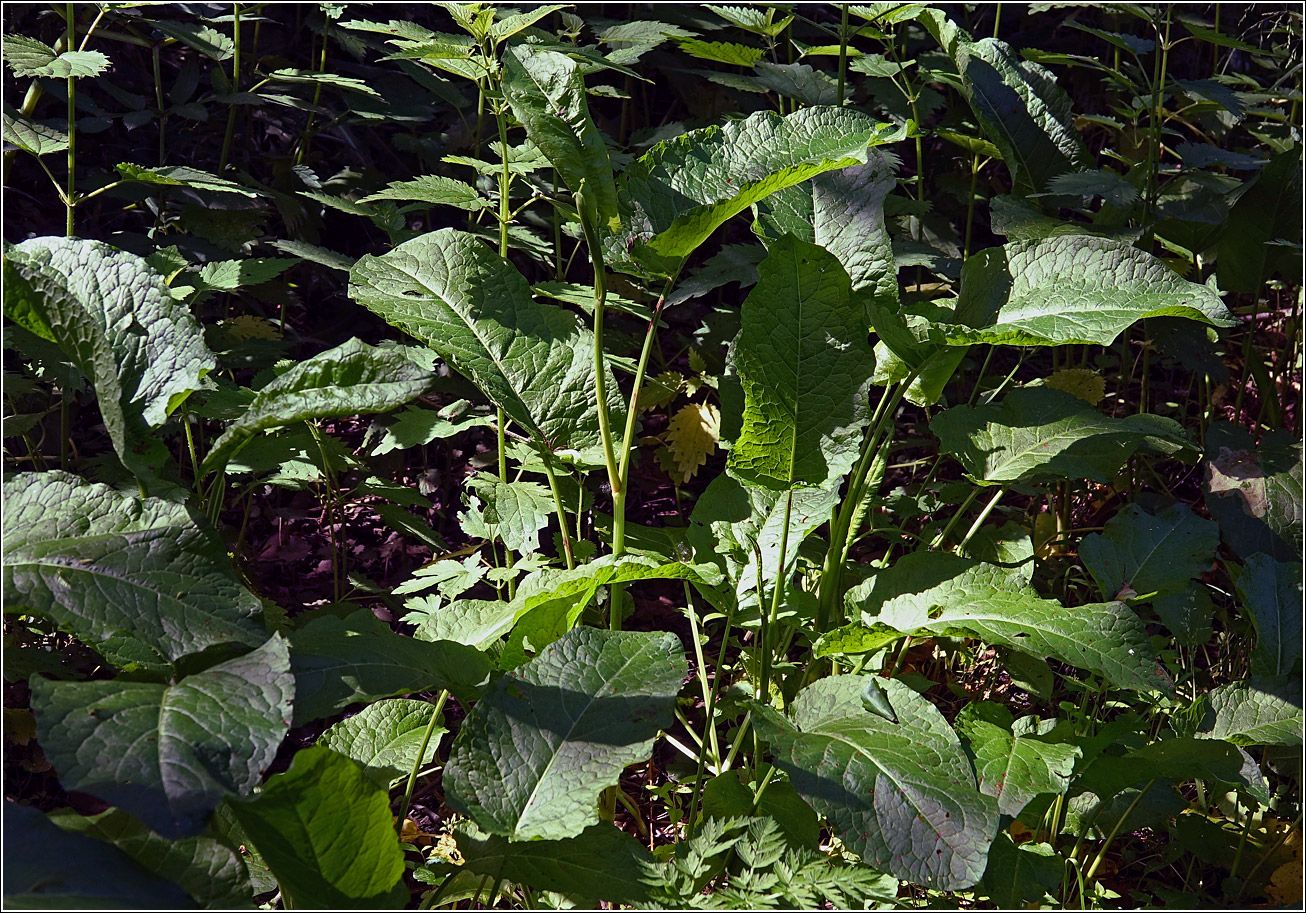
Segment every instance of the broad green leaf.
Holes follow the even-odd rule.
[[[395,699],[378,701],[367,706],[360,713],[334,724],[321,735],[316,744],[345,755],[363,766],[369,780],[384,789],[409,776],[419,753],[435,705],[423,701]],[[442,735],[448,730],[437,724],[421,761],[421,767],[429,766],[435,759]]]
[[[448,641],[428,642],[395,634],[368,610],[360,610],[343,619],[332,614],[315,618],[291,634],[291,667],[296,680],[295,726],[329,715],[351,703],[429,690],[448,689],[461,700],[475,699],[490,674],[489,661],[474,649]]]
[[[186,307],[173,299],[163,278],[137,256],[96,241],[67,238],[34,238],[15,246],[5,245],[4,315],[41,338],[57,343],[66,356],[94,385],[104,423],[119,459],[140,479],[156,476],[162,456],[146,447],[139,454],[136,450],[186,396],[200,388],[202,377],[217,365],[204,342],[201,326]]]
[[[638,841],[605,821],[594,824],[573,837],[547,840],[511,841],[504,837],[483,832],[471,822],[461,822],[453,828],[465,870],[494,880],[502,878],[542,890],[553,891],[589,901],[603,900],[615,904],[639,904],[648,901],[648,887],[641,879],[641,864],[652,865],[653,858]]]
[[[208,908],[251,907],[253,903],[250,881],[245,864],[237,852],[222,842],[206,835],[172,840],[154,833],[138,820],[121,809],[113,808],[93,816],[83,816],[69,809],[53,813],[50,819],[64,830],[96,838],[123,851],[145,869],[182,887],[195,901]]]
[[[1261,552],[1248,558],[1236,581],[1236,588],[1244,607],[1250,611],[1256,627],[1256,646],[1252,656],[1252,673],[1275,677],[1293,675],[1302,657],[1303,567],[1299,562],[1289,563],[1279,562]]]
[[[779,491],[811,485],[824,486],[846,474],[856,459],[858,434],[869,419],[867,400],[874,359],[869,342],[864,311],[854,301],[848,275],[832,253],[788,235],[773,244],[759,267],[759,282],[742,304],[742,329],[734,350],[733,365],[744,391],[742,428],[729,453],[727,467],[732,474],[750,484]]]
[[[1302,745],[1303,717],[1300,680],[1288,678],[1269,678],[1261,676],[1250,680],[1221,685],[1207,695],[1213,712],[1213,723],[1210,729],[1197,734],[1199,738],[1220,739],[1239,746]]]
[[[1216,275],[1221,290],[1258,294],[1263,284],[1277,269],[1286,278],[1301,272],[1301,244],[1300,209],[1297,202],[1301,195],[1301,145],[1296,143],[1292,148],[1275,156],[1241,193],[1230,211],[1227,224],[1219,239]],[[1275,239],[1295,240],[1296,250],[1274,244]]]
[[[451,178],[434,175],[422,175],[414,180],[390,182],[386,187],[359,200],[362,205],[380,200],[389,200],[451,206],[470,211],[476,211],[494,206],[492,201],[483,196],[471,185]]]
[[[1040,725],[1039,717],[1027,716],[1013,722],[1010,711],[1002,705],[983,702],[967,705],[956,720],[956,728],[967,740],[973,753],[980,793],[997,798],[1000,813],[1015,817],[1037,795],[1051,793],[1066,794],[1077,758],[1082,754],[1080,747],[1064,743],[1041,741],[1038,737],[1047,727]]]
[[[526,661],[529,652],[538,652],[573,628],[585,607],[592,601],[599,587],[650,579],[685,579],[716,608],[723,609],[731,597],[720,588],[721,577],[713,565],[691,565],[679,562],[660,563],[654,559],[630,555],[617,556],[609,555],[570,570],[542,571],[525,579],[519,587],[514,602],[515,625],[500,660],[500,668],[512,668]]]
[[[403,856],[393,824],[386,792],[370,782],[355,762],[326,748],[310,747],[296,753],[289,770],[272,777],[254,800],[228,803],[232,812],[279,882],[287,907],[333,909],[365,908],[372,906],[401,907],[409,894],[400,881],[404,869]]]
[[[1114,599],[1178,594],[1186,590],[1190,581],[1211,568],[1220,536],[1215,523],[1197,516],[1184,504],[1174,504],[1155,516],[1147,513],[1135,504],[1129,504],[1107,523],[1102,534],[1089,534],[1080,541],[1080,556],[1096,581],[1103,598]]]
[[[151,17],[148,21],[149,25],[166,35],[191,47],[213,60],[220,61],[230,58],[234,54],[235,44],[231,38],[210,27],[198,24],[172,20],[164,20]]]
[[[6,801],[3,819],[3,835],[5,848],[4,906],[8,909],[157,909],[170,910],[194,908],[198,905],[180,887],[141,866],[126,853],[92,838],[60,829],[36,808]]]
[[[243,445],[256,435],[274,428],[314,418],[326,418],[387,411],[400,407],[426,391],[433,379],[432,373],[397,350],[375,348],[356,338],[296,365],[260,390],[243,414],[224,431],[205,458],[201,471],[207,473],[221,468]]]
[[[110,60],[99,51],[67,51],[59,53],[38,40],[19,34],[12,33],[4,35],[3,46],[3,55],[14,75],[21,78],[32,77],[46,77],[59,79],[97,76],[110,66]]]
[[[54,682],[35,675],[30,682],[38,739],[65,787],[89,793],[125,808],[159,834],[172,837],[192,836],[203,829],[213,808],[227,795],[246,795],[259,783],[290,726],[290,708],[295,692],[285,640],[277,635],[253,652],[167,685],[125,681]]]
[[[443,228],[405,243],[381,257],[365,256],[352,268],[350,294],[360,303],[436,350],[454,369],[467,376],[493,402],[504,409],[510,419],[554,449],[569,449],[596,454],[599,440],[593,378],[592,336],[568,311],[536,302],[524,277],[473,235]],[[624,421],[624,408],[610,402],[611,421],[619,428]],[[610,377],[608,389],[616,389],[616,380]]]
[[[798,795],[784,776],[774,777],[758,798],[744,779],[745,773],[736,769],[726,771],[708,780],[702,791],[702,812],[705,817],[723,819],[761,817],[773,818],[791,846],[818,849],[820,842],[820,821],[812,808]],[[758,802],[756,811],[753,806],[756,798]]]
[[[1054,76],[1041,65],[1018,58],[1006,43],[988,37],[977,42],[958,41],[951,55],[962,78],[962,91],[983,130],[1002,153],[1017,189],[1021,194],[1045,190],[1050,180],[1061,173],[1091,167],[1091,158],[1073,124],[1069,98],[1057,84]]]
[[[765,56],[765,50],[734,43],[714,41],[708,42],[686,37],[677,39],[679,49],[692,57],[747,68],[751,68]]]
[[[821,680],[802,690],[793,704],[793,724],[773,714],[754,715],[759,735],[771,743],[774,762],[789,775],[793,788],[827,819],[845,844],[872,867],[938,890],[954,890],[974,885],[984,873],[987,851],[999,824],[995,800],[978,792],[969,760],[948,723],[933,705],[900,682],[886,679],[880,682],[900,721],[895,724],[863,708],[861,676],[845,675]]]
[[[862,610],[865,623],[885,625],[907,634],[925,631],[938,635],[976,637],[991,645],[1008,647],[1042,658],[1054,657],[1073,666],[1095,672],[1117,687],[1170,694],[1173,688],[1155,658],[1146,629],[1133,610],[1119,601],[1066,608],[1056,601],[1042,599],[1013,572],[942,553],[919,550],[878,573]],[[848,596],[860,596],[865,590],[857,589]]]
[[[1168,454],[1189,445],[1183,428],[1172,420],[1145,413],[1117,419],[1106,416],[1071,394],[1048,387],[1030,387],[1013,390],[998,405],[956,406],[935,416],[929,424],[945,452],[955,456],[973,479],[983,485],[1083,478],[1108,484],[1132,454],[1141,448]]]
[[[784,118],[766,111],[723,125],[693,131],[660,143],[628,168],[617,185],[624,214],[630,217],[621,236],[613,238],[606,257],[610,264],[628,259],[627,249],[642,267],[666,275],[678,273],[686,258],[723,223],[773,192],[799,183],[824,172],[867,161],[868,147],[902,139],[906,132],[848,109],[804,108]]]
[[[1218,326],[1236,325],[1212,284],[1202,285],[1182,279],[1164,262],[1121,241],[1087,236],[1063,236],[1031,241],[1013,242],[972,255],[963,266],[956,324],[942,324],[935,329],[949,344],[985,343],[1018,345],[1111,344],[1118,335],[1139,319],[1158,316],[1181,316]]]
[[[1186,647],[1197,647],[1208,642],[1212,634],[1212,622],[1217,613],[1207,585],[1192,581],[1182,592],[1158,597],[1152,600],[1152,607],[1166,627],[1175,635],[1176,642]]]
[[[901,632],[882,626],[870,627],[859,622],[853,622],[823,633],[813,647],[814,656],[818,657],[858,655],[873,652],[905,637]]]
[[[606,144],[590,116],[583,77],[577,63],[565,54],[531,49],[528,44],[508,48],[503,55],[503,90],[516,118],[525,128],[529,138],[549,160],[567,186],[577,197],[584,220],[596,230],[620,231],[620,222],[616,190]]]
[[[1205,503],[1212,517],[1219,524],[1223,540],[1243,559],[1262,551],[1282,562],[1299,559],[1302,550],[1304,493],[1301,437],[1285,432],[1269,432],[1256,443],[1245,429],[1227,422],[1216,422],[1209,428],[1205,443],[1204,484]]]
[[[1116,173],[1108,169],[1096,171],[1067,172],[1052,179],[1049,183],[1050,190],[1046,193],[1030,194],[1031,198],[1046,196],[1095,196],[1102,197],[1106,205],[1122,209],[1128,207],[1139,198],[1139,190]]]
[[[220,261],[207,263],[199,270],[198,277],[200,288],[215,290],[232,290],[243,287],[258,285],[271,280],[299,262],[297,259],[277,258],[247,258],[239,260]]]
[[[795,99],[807,106],[836,105],[838,101],[838,84],[831,76],[806,64],[799,63],[779,64],[759,59],[755,64],[756,80],[759,85],[784,97]]]
[[[274,70],[268,77],[269,82],[307,85],[316,87],[324,85],[350,92],[355,92],[378,98],[381,95],[364,80],[321,71],[291,68]]]
[[[736,600],[743,606],[757,604],[758,552],[761,556],[762,587],[767,590],[779,574],[787,579],[797,564],[800,546],[818,527],[827,522],[838,503],[838,490],[828,488],[806,488],[793,491],[787,536],[785,569],[778,569],[780,543],[785,534],[785,515],[789,494],[747,486],[726,474],[721,474],[711,482],[695,504],[686,538],[699,562],[717,564],[733,586]]]
[[[490,30],[490,36],[497,41],[501,41],[524,30],[550,14],[568,7],[564,4],[540,6],[527,12],[508,16],[493,23]]]
[[[3,126],[3,139],[34,155],[45,155],[67,150],[69,141],[67,134],[60,130],[28,119],[16,113],[12,115],[6,111],[1,117]]]
[[[421,617],[414,638],[430,641],[446,640],[483,650],[509,632],[522,611],[520,603],[500,600],[458,599],[439,607],[428,615]],[[414,602],[409,601],[408,606],[413,608]],[[409,615],[406,620],[416,620]]]
[[[204,171],[186,166],[168,166],[149,168],[127,163],[121,163],[116,167],[126,181],[145,183],[166,186],[175,186],[220,193],[231,193],[255,198],[257,193],[228,180]]]
[[[780,190],[755,205],[757,220],[754,227],[763,237],[774,239],[788,233],[801,240],[824,248],[839,260],[851,280],[853,290],[860,296],[868,296],[877,309],[883,308],[896,315],[898,308],[898,282],[892,246],[885,224],[884,199],[896,185],[896,156],[873,150],[864,163],[820,174],[806,183]],[[868,316],[868,323],[875,323],[875,309]],[[891,333],[885,339],[898,341]]]
[[[444,773],[446,800],[455,810],[471,816],[482,829],[516,840],[573,838],[598,820],[597,799],[604,788],[615,783],[626,765],[646,760],[658,730],[671,724],[673,703],[686,670],[682,647],[675,635],[577,628],[565,634],[519,670],[507,674],[494,683],[463,724]]]
[[[152,498],[140,499],[56,470],[11,476],[4,484],[4,571],[5,611],[30,613],[48,618],[117,664],[137,663],[149,669],[168,670],[174,660],[232,641],[253,647],[265,641],[265,631],[251,618],[260,608],[259,600],[239,584],[219,537],[183,505]]]
[[[479,473],[466,483],[484,502],[482,514],[485,522],[502,542],[512,550],[524,554],[534,553],[539,550],[539,533],[549,522],[554,512],[555,506],[549,489],[539,483],[523,480],[508,482],[485,473]]]
[[[999,909],[1025,909],[1032,905],[1042,906],[1045,893],[1056,895],[1062,886],[1067,861],[1049,844],[1028,842],[1017,845],[1005,831],[999,831],[990,850],[987,867],[980,888]]]

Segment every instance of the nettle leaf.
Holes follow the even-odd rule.
[[[473,648],[447,641],[429,642],[395,634],[368,610],[360,610],[343,619],[333,614],[315,618],[290,635],[292,668],[296,681],[295,726],[329,715],[351,703],[428,690],[447,689],[461,700],[475,700],[490,674],[489,660]]]
[[[181,187],[212,192],[237,194],[249,197],[258,197],[257,193],[233,182],[204,171],[186,166],[166,166],[149,168],[127,163],[122,163],[116,166],[125,181],[167,186]]]
[[[617,194],[606,143],[590,116],[583,77],[577,63],[565,54],[531,49],[527,44],[507,48],[503,55],[503,90],[516,118],[525,128],[529,138],[549,160],[573,194],[577,194],[583,216],[590,226],[617,232],[620,228]]]
[[[351,271],[350,294],[361,304],[433,348],[455,369],[473,381],[508,417],[553,449],[570,449],[596,456],[600,442],[593,379],[592,335],[565,309],[536,302],[522,274],[474,236],[448,228],[410,240],[381,257],[363,256]],[[624,423],[624,410],[619,403],[609,403],[614,428]],[[616,389],[615,378],[609,377],[609,389]]]
[[[944,553],[919,550],[877,573],[869,593],[861,587],[848,594],[854,606],[862,599],[863,620],[869,625],[884,625],[906,634],[927,631],[937,635],[977,637],[990,645],[1009,647],[1041,658],[1054,657],[1073,666],[1095,672],[1116,686],[1142,692],[1172,693],[1172,685],[1159,666],[1142,622],[1128,605],[1114,602],[1065,608],[1058,601],[1041,599],[1019,576],[1010,571]]]
[[[219,469],[253,437],[270,429],[310,419],[390,411],[423,394],[433,380],[432,372],[397,350],[376,348],[356,338],[296,365],[258,391],[245,412],[223,432],[205,458],[201,471],[205,473]]]
[[[30,682],[38,739],[66,788],[90,793],[126,809],[160,835],[176,837],[191,836],[202,830],[216,804],[228,795],[246,795],[259,783],[290,726],[290,708],[295,692],[286,642],[278,635],[252,652],[167,685],[124,681],[53,682],[35,675]]]
[[[284,897],[296,908],[347,909],[402,906],[409,893],[400,880],[405,867],[385,791],[371,783],[356,762],[325,748],[309,747],[296,753],[289,770],[271,777],[259,796],[250,801],[229,803],[229,808],[278,881]]]
[[[766,111],[723,125],[697,130],[660,143],[629,167],[618,183],[618,193],[629,222],[622,234],[612,239],[606,257],[611,264],[626,261],[632,253],[639,266],[668,276],[678,273],[686,258],[727,220],[775,191],[800,183],[824,172],[866,161],[869,147],[899,140],[906,135],[905,129],[883,124],[850,109],[804,108],[784,118]]]
[[[206,263],[199,271],[197,278],[199,287],[210,290],[234,290],[238,288],[259,285],[275,278],[298,263],[299,259],[277,258],[247,258],[239,260],[231,260]]]
[[[659,729],[671,725],[673,704],[687,667],[679,641],[674,635],[579,628],[566,633],[520,670],[509,673],[493,684],[463,724],[444,773],[447,802],[457,811],[471,816],[482,829],[516,840],[573,838],[598,821],[597,799],[604,788],[615,783],[626,765],[646,760]]]
[[[480,194],[476,189],[467,183],[446,177],[434,175],[423,175],[413,180],[390,182],[384,189],[359,199],[360,205],[382,200],[388,200],[452,206],[463,210],[476,211],[492,207],[493,202]]]
[[[409,775],[417,758],[435,705],[423,701],[395,699],[378,701],[367,706],[360,713],[334,724],[321,735],[316,744],[340,753],[362,765],[369,779],[384,790]],[[421,761],[423,768],[434,762],[442,735],[448,731],[442,726],[436,725]]]
[[[687,37],[677,38],[679,49],[694,58],[748,68],[752,67],[765,56],[765,50],[728,42],[707,42]]]
[[[1219,686],[1207,694],[1213,714],[1211,729],[1197,733],[1197,737],[1224,740],[1238,746],[1289,745],[1303,745],[1303,717],[1300,680],[1287,677],[1273,678],[1258,676],[1248,680]]]
[[[1050,719],[1045,726],[1036,716],[1027,716],[1015,721],[1004,705],[981,702],[964,706],[954,725],[969,743],[973,754],[980,792],[997,798],[1000,813],[1015,817],[1037,794],[1066,794],[1077,758],[1083,753],[1078,746],[1038,739],[1055,721]]]
[[[1186,505],[1175,503],[1154,517],[1132,503],[1106,523],[1103,534],[1089,534],[1081,540],[1080,555],[1105,598],[1176,594],[1186,590],[1190,581],[1211,568],[1219,541],[1216,523],[1196,516]]]
[[[1250,610],[1257,632],[1256,646],[1252,656],[1252,673],[1272,676],[1292,675],[1302,658],[1303,566],[1298,562],[1289,563],[1276,561],[1268,555],[1259,552],[1247,559],[1236,580],[1236,588],[1244,607]]]
[[[1205,503],[1211,515],[1219,524],[1223,540],[1243,559],[1262,551],[1281,561],[1292,561],[1301,555],[1304,502],[1302,444],[1300,438],[1288,432],[1269,432],[1257,443],[1243,428],[1227,422],[1216,422],[1208,429],[1204,459],[1204,485]]]
[[[181,505],[154,498],[140,499],[57,470],[10,476],[3,489],[6,530],[3,553],[5,610],[45,616],[117,664],[137,663],[152,670],[168,670],[174,660],[225,643],[260,645],[267,635],[252,618],[261,606],[259,600],[239,583],[219,537]]]
[[[46,77],[59,79],[97,76],[109,67],[109,59],[99,51],[67,51],[60,53],[36,39],[19,34],[5,34],[3,42],[3,56],[14,75],[21,78],[30,77]]]
[[[208,26],[173,20],[162,20],[150,18],[149,24],[160,32],[183,43],[215,61],[226,60],[234,54],[235,44],[231,38]]]
[[[515,841],[481,831],[471,822],[461,822],[453,827],[458,849],[463,858],[462,869],[494,880],[504,878],[542,890],[553,891],[589,901],[601,900],[616,904],[639,904],[649,901],[649,887],[641,879],[646,867],[654,864],[652,855],[634,838],[605,821],[592,825],[573,837],[563,839]]]
[[[1110,482],[1132,454],[1141,449],[1168,454],[1189,446],[1184,428],[1172,420],[1145,413],[1118,419],[1105,416],[1074,395],[1045,386],[1016,389],[995,405],[953,407],[933,417],[929,428],[939,438],[943,451],[956,456],[973,480],[986,485],[1084,477],[1103,484]]]
[[[1213,285],[1202,285],[1182,279],[1165,262],[1122,241],[1084,236],[1063,236],[1030,241],[1019,241],[981,251],[968,259],[963,268],[956,324],[939,324],[934,330],[950,344],[986,343],[1018,345],[1111,344],[1119,334],[1141,318],[1160,316],[1186,317],[1220,327],[1237,325]]]
[[[479,473],[466,483],[484,502],[482,517],[493,533],[511,550],[524,554],[534,553],[539,550],[539,533],[547,526],[555,508],[549,489],[540,483],[522,480],[509,482],[485,473]]]
[[[716,608],[724,609],[731,597],[720,588],[721,576],[713,565],[691,565],[679,562],[660,563],[654,559],[631,555],[607,555],[571,570],[544,570],[522,580],[513,603],[514,627],[500,660],[500,668],[512,668],[526,661],[528,652],[538,652],[573,628],[586,606],[594,599],[599,587],[650,579],[685,579]]]
[[[792,724],[772,711],[754,715],[759,734],[771,743],[774,763],[787,773],[795,790],[826,818],[845,844],[872,867],[938,890],[961,889],[975,884],[983,874],[989,845],[998,828],[997,801],[978,792],[969,760],[945,718],[928,701],[897,680],[878,681],[898,718],[897,724],[867,710],[862,703],[863,676],[846,675],[820,680],[802,690],[794,702]]]
[[[521,609],[519,603],[499,600],[457,599],[446,604],[437,604],[429,614],[422,613],[418,607],[424,600],[410,600],[406,605],[413,610],[404,619],[418,625],[414,638],[428,641],[447,640],[484,650],[512,629]]]
[[[1019,193],[1046,190],[1051,179],[1063,173],[1091,168],[1091,158],[1073,123],[1070,100],[1049,71],[1038,64],[1020,59],[1006,43],[990,38],[976,42],[958,41],[952,54],[962,81],[962,90],[984,132],[1001,151]]]
[[[163,278],[141,258],[100,242],[69,238],[33,238],[15,246],[5,245],[4,313],[18,325],[55,344],[94,385],[107,431],[121,462],[140,478],[152,478],[165,456],[149,451],[148,437],[190,393],[200,389],[202,377],[216,366],[216,360],[205,344],[201,326],[185,306],[174,300]]]
[[[146,869],[121,850],[93,838],[61,829],[39,810],[14,802],[6,803],[3,824],[5,852],[4,906],[11,909],[191,909],[197,905],[181,887]]]
[[[742,426],[727,458],[727,470],[746,483],[781,491],[804,485],[828,485],[848,472],[856,458],[858,434],[870,418],[866,406],[874,364],[863,309],[854,303],[850,281],[834,254],[788,235],[773,244],[759,267],[759,282],[743,303],[740,334],[733,353],[733,365],[745,393]]]
[[[5,112],[0,117],[3,139],[34,155],[45,155],[67,150],[69,142],[68,134],[60,130],[28,119],[18,114],[12,114]]]
[[[114,808],[93,816],[83,816],[68,808],[55,812],[50,817],[58,826],[72,833],[90,836],[120,849],[148,871],[176,883],[202,905],[209,908],[251,907],[253,903],[250,881],[244,862],[235,850],[211,836],[171,839],[152,832],[138,820],[121,809]]]
[[[838,104],[838,84],[834,79],[822,71],[801,63],[778,64],[759,59],[754,65],[758,84],[782,96],[795,99],[808,106],[833,105]]]

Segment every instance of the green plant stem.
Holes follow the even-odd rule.
[[[241,65],[240,10],[239,3],[233,3],[233,58],[231,87],[231,94],[239,92],[240,69]],[[222,174],[226,169],[229,159],[229,155],[234,132],[234,128],[237,111],[237,105],[229,103],[228,114],[223,143],[220,155],[218,174]]]
[[[693,648],[697,665],[697,678],[699,682],[705,708],[709,705],[711,698],[711,689],[707,677],[707,667],[703,650],[702,637],[697,614],[692,597],[692,590],[687,580],[682,582],[686,603],[686,613],[690,623]],[[712,750],[714,760],[720,760],[720,751],[716,728],[710,717],[707,721],[705,733]]]
[[[66,220],[65,235],[70,238],[75,236],[74,212],[77,203],[75,185],[76,145],[76,99],[75,76],[69,75],[66,80],[67,109],[66,114],[67,123],[68,145],[66,152],[67,170],[67,183],[65,197]],[[65,45],[69,50],[75,46],[75,4],[66,2],[65,7],[66,30]]]
[[[936,536],[930,546],[931,551],[940,548],[960,518],[978,496],[980,489],[977,485],[968,494],[961,505],[959,505],[943,528]]]
[[[396,824],[397,831],[402,832],[403,821],[405,820],[417,779],[431,739],[440,720],[443,709],[449,697],[449,692],[445,690],[440,692],[424,733],[419,751],[415,759],[406,784],[404,795],[400,801]]]
[[[920,365],[912,369],[906,378],[897,385],[891,394],[886,391],[878,406],[870,428],[863,440],[863,449],[845,497],[832,526],[829,545],[821,575],[818,591],[819,605],[816,632],[818,636],[827,630],[834,616],[840,588],[842,565],[847,552],[851,521],[864,492],[866,479],[875,460],[885,426],[892,417],[908,388],[928,363],[928,359]]]
[[[715,668],[715,673],[705,710],[706,728],[712,732],[715,738],[715,726],[714,717],[717,695],[720,689],[720,678],[735,612],[733,603],[727,611]],[[702,790],[705,770],[705,752],[700,750],[696,778],[686,823],[687,838],[692,837],[698,816],[698,808]],[[720,756],[718,748],[714,757],[716,774],[723,772],[723,761]]]
[[[999,486],[990,499],[982,509],[969,529],[958,544],[956,550],[959,554],[964,548],[978,530],[1001,499],[1006,494],[1006,486]]]
[[[793,492],[791,488],[787,494],[775,577],[769,611],[763,617],[761,652],[760,699],[770,705],[770,678],[772,659],[771,633],[777,621],[782,597],[787,585],[785,567],[789,530],[792,510]],[[762,608],[762,593],[759,579],[759,608]],[[761,556],[758,552],[758,572],[760,578],[761,568]]]
[[[197,455],[197,451],[191,424],[191,414],[187,411],[181,416],[186,435],[186,439],[193,472],[193,486],[197,494],[201,494],[201,477],[199,469],[200,464]]]
[[[1091,883],[1098,869],[1105,858],[1112,842],[1122,827],[1124,822],[1132,812],[1139,802],[1147,793],[1156,781],[1152,779],[1139,791],[1125,811],[1116,821],[1091,865],[1085,873],[1084,883]],[[1083,889],[1081,886],[1081,903],[1084,899]]]
[[[839,36],[838,76],[837,81],[837,102],[840,107],[844,106],[847,54],[849,9],[847,3],[841,3],[841,24]]]
[[[311,111],[301,135],[303,140],[298,145],[295,159],[297,164],[303,164],[312,140],[312,130],[321,93],[322,83],[318,80],[315,84]],[[317,71],[319,75],[325,72],[329,28],[331,17],[325,16],[323,24],[322,41]]]
[[[542,459],[554,504],[556,516],[558,520],[566,565],[569,570],[575,568],[575,561],[572,542],[569,532],[565,507],[563,503],[559,486],[552,463],[552,456],[546,451],[541,452]],[[502,444],[499,451],[503,453]]]
[[[313,420],[307,423],[321,456],[327,493],[327,507],[330,511],[330,523],[329,532],[332,555],[333,589],[335,601],[340,601],[343,597],[342,579],[345,573],[344,564],[347,560],[344,549],[340,547],[338,536],[338,526],[343,525],[343,512],[339,510],[338,493],[333,468],[330,463],[321,433]]]
[[[152,65],[159,125],[157,165],[162,166],[165,161],[166,146],[165,145],[167,117],[165,111],[163,92],[161,77],[159,44],[155,42],[152,47]]]

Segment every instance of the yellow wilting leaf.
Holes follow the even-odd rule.
[[[1105,396],[1105,379],[1092,370],[1079,368],[1058,370],[1044,380],[1046,386],[1069,393],[1095,406]]]
[[[1293,908],[1300,904],[1303,896],[1302,850],[1302,836],[1300,830],[1294,830],[1285,841],[1285,847],[1290,847],[1295,855],[1291,861],[1280,866],[1273,872],[1270,883],[1266,887],[1266,892],[1275,903]]]
[[[672,417],[669,428],[665,436],[681,483],[688,482],[717,446],[720,430],[720,413],[716,405],[691,403],[683,407]]]

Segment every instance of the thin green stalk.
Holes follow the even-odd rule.
[[[1119,832],[1125,821],[1143,797],[1151,788],[1156,781],[1152,779],[1139,791],[1123,814],[1116,821],[1097,855],[1085,874],[1084,883],[1091,883],[1098,869],[1105,858],[1112,842]],[[1081,902],[1085,899],[1081,888]]]
[[[312,130],[321,93],[322,83],[319,81],[315,83],[311,109],[306,123],[301,135],[303,139],[296,152],[296,164],[302,164],[305,158],[312,139]],[[317,74],[325,73],[326,58],[329,29],[331,18],[328,16],[324,18],[321,47],[318,64]]]
[[[186,439],[193,472],[193,485],[197,494],[201,493],[201,477],[199,469],[200,464],[198,458],[194,435],[191,425],[191,415],[188,410],[181,416],[186,435]]]
[[[778,620],[778,615],[782,597],[787,584],[785,568],[787,546],[792,508],[793,492],[791,488],[786,497],[785,509],[778,556],[776,574],[769,613],[764,618],[764,625],[762,629],[761,658],[761,699],[768,704],[770,703],[770,676],[772,661],[770,634]],[[760,578],[761,570],[761,556],[758,552],[758,572]],[[762,608],[762,594],[759,581],[759,608]]]
[[[971,539],[1006,492],[1006,486],[999,486],[991,498],[980,512],[972,525],[957,546],[956,550],[959,554]]]
[[[732,603],[727,612],[716,663],[714,667],[715,673],[705,711],[706,725],[715,734],[714,712],[717,695],[720,689],[720,678],[734,617],[735,607]],[[702,790],[705,764],[705,752],[700,752],[696,778],[687,819],[687,838],[692,837],[697,819],[698,805]],[[714,757],[716,773],[722,772],[723,764],[718,748]]]
[[[980,489],[977,485],[971,489],[967,496],[954,512],[945,526],[936,536],[930,546],[930,550],[936,550],[943,544],[960,518],[978,496]]]
[[[964,237],[963,254],[963,261],[970,256],[975,207],[975,199],[977,190],[978,174],[982,167],[979,162],[979,154],[973,154],[971,165],[971,178],[968,196],[966,224]]]
[[[75,176],[76,152],[76,99],[75,76],[68,75],[66,82],[67,108],[66,112],[68,143],[66,154],[67,158],[67,184],[65,196],[66,220],[66,237],[75,237],[74,214],[76,203]],[[66,30],[65,35],[65,46],[70,49],[74,47],[75,29],[75,4],[66,2],[65,7]]]
[[[159,124],[157,165],[161,166],[165,163],[166,115],[161,78],[159,45],[156,41],[152,46],[152,64]]]
[[[240,70],[241,66],[240,9],[239,3],[233,3],[233,58],[231,88],[233,95],[239,91]],[[228,107],[228,115],[218,169],[218,173],[222,174],[226,169],[228,162],[231,145],[234,134],[234,127],[238,105],[231,103]]]
[[[837,92],[838,106],[844,106],[848,34],[849,7],[847,3],[841,3],[841,24],[839,36],[840,42],[839,46]]]
[[[688,581],[682,581],[686,602],[686,612],[690,623],[693,648],[697,665],[697,677],[703,697],[705,708],[709,705],[711,690],[707,677],[707,666],[702,647],[702,640],[697,613],[694,607],[691,588]],[[715,759],[719,759],[720,752],[716,728],[711,719],[708,719],[706,733]]]
[[[400,802],[396,824],[397,830],[401,833],[414,790],[417,779],[431,739],[440,720],[443,709],[449,697],[449,691],[445,690],[440,692],[423,735],[421,745],[413,764],[406,785],[405,792]]]
[[[569,570],[575,568],[575,562],[571,537],[569,533],[566,513],[557,479],[552,464],[552,458],[547,451],[543,450],[541,454],[555,509],[555,513],[558,520],[566,565]],[[500,451],[502,455],[503,450],[501,445]]]

